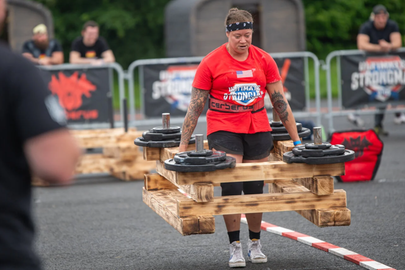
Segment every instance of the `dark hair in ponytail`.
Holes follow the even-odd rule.
[[[249,12],[245,10],[240,10],[237,8],[231,8],[228,13],[225,20],[225,26],[238,22],[252,22],[253,24],[253,18],[250,12]]]

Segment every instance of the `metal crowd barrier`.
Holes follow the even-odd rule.
[[[271,55],[274,59],[281,58],[299,58],[303,57],[305,61],[304,71],[305,77],[305,85],[306,107],[306,111],[293,111],[293,113],[295,118],[304,117],[315,117],[317,126],[321,126],[321,104],[320,97],[319,72],[320,64],[319,60],[316,55],[311,52],[303,51],[305,52],[295,52],[271,53]],[[315,95],[315,111],[310,111],[311,107],[310,98],[309,73],[309,69],[308,58],[311,58],[314,62],[314,73]]]
[[[354,112],[359,115],[366,115],[375,114],[379,113],[379,110],[365,110],[347,109],[343,107],[342,102],[342,91],[341,60],[340,56],[366,56],[368,52],[360,50],[340,50],[331,52],[327,55],[325,65],[322,67],[326,70],[327,78],[327,96],[328,112],[326,116],[328,119],[329,125],[328,129],[329,135],[335,131],[333,118],[337,116],[346,116]],[[337,72],[338,102],[337,106],[338,106],[335,110],[333,109],[332,90],[331,61],[336,57],[337,64]],[[395,108],[388,108],[384,111],[389,112],[405,112],[405,109]],[[405,52],[405,48],[400,48],[394,52],[402,53]]]
[[[124,72],[121,66],[117,63],[108,63],[108,64],[97,66],[77,64],[65,64],[50,66],[38,66],[38,68],[45,70],[61,70],[59,71],[68,70],[84,70],[104,68],[109,67],[109,83],[110,81],[109,89],[110,89],[109,93],[111,96],[113,102],[114,100],[114,89],[113,70],[117,71],[118,77],[119,95],[120,103],[119,101],[120,117],[120,121],[115,122],[113,126],[119,127],[123,126],[124,113],[122,103],[121,101],[125,98],[124,78],[125,76]],[[108,128],[112,125],[109,123],[82,123],[80,124],[68,124],[68,128],[69,127],[73,129],[87,129],[104,128]],[[114,115],[114,109],[112,106],[112,112]]]
[[[305,91],[306,101],[306,111],[294,111],[294,115],[296,118],[303,117],[315,117],[317,125],[321,125],[320,101],[319,78],[319,71],[320,63],[316,55],[310,52],[291,52],[287,53],[272,53],[271,55],[274,59],[281,58],[304,58]],[[128,80],[129,88],[130,126],[145,125],[152,125],[161,123],[161,118],[136,120],[135,99],[136,101],[134,86],[136,82],[134,76],[134,71],[137,67],[139,70],[139,81],[141,92],[140,100],[141,106],[141,115],[144,119],[143,94],[145,90],[143,83],[143,65],[166,64],[177,64],[199,62],[204,58],[202,57],[183,57],[181,58],[169,58],[155,59],[137,60],[131,63],[124,77]],[[314,73],[315,95],[315,110],[310,110],[309,67],[308,62],[308,58],[311,58],[314,62]],[[171,118],[171,123],[181,124],[185,117],[179,117],[177,118]],[[200,121],[204,122],[206,117],[201,117]],[[269,117],[271,117],[272,113],[268,113]]]
[[[131,126],[136,126],[138,123],[144,125],[155,125],[161,123],[161,118],[157,119],[150,119],[136,120],[135,100],[136,100],[134,88],[135,82],[134,71],[137,67],[139,70],[139,81],[141,91],[139,99],[140,97],[141,110],[142,118],[144,118],[144,112],[145,112],[143,96],[144,92],[143,81],[143,66],[146,65],[169,64],[186,64],[196,62],[200,62],[204,57],[182,57],[180,58],[172,58],[150,59],[143,59],[132,62],[128,68],[127,72],[126,77],[128,81],[129,89],[129,98],[130,118],[129,118]],[[172,117],[170,122],[174,124],[179,124],[183,122],[184,118]],[[200,120],[206,120],[203,118]]]

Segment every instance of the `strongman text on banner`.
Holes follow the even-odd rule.
[[[354,55],[356,56],[342,56],[341,63],[342,85],[342,105],[347,108],[353,108],[362,107],[366,105],[379,106],[385,106],[389,103],[396,104],[405,102],[405,94],[402,90],[405,85],[405,60],[398,55],[372,56]]]

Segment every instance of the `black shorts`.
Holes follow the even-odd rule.
[[[269,156],[270,152],[273,147],[273,140],[272,136],[270,132],[262,132],[251,134],[235,133],[224,131],[217,131],[207,136],[209,147],[211,149],[213,148],[217,150],[226,152],[226,153],[238,155],[242,155],[244,160],[257,160],[262,159]]]
[[[244,160],[257,160],[262,159],[268,156],[273,147],[273,140],[270,132],[263,132],[252,134],[242,134],[223,131],[218,131],[207,136],[210,150],[211,148],[231,154],[242,155]],[[242,190],[244,194],[262,194],[263,192],[264,181],[249,181],[247,182],[221,183],[222,191],[222,196],[237,195],[242,195]]]

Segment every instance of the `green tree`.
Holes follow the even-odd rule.
[[[71,43],[80,34],[82,26],[87,20],[94,20],[100,24],[100,34],[105,37],[114,53],[118,62],[125,68],[134,60],[140,59],[165,57],[164,34],[164,8],[171,0],[152,0],[144,1],[122,0],[101,0],[97,1],[81,0],[36,0],[51,10],[54,20],[56,38],[61,41],[65,54],[65,59],[68,59]],[[390,13],[390,18],[397,22],[401,32],[405,34],[405,18],[401,11],[405,10],[405,0],[336,0],[332,1],[320,0],[302,0],[305,10],[307,50],[315,53],[320,59],[324,59],[328,53],[335,50],[356,49],[356,37],[360,26],[369,18],[372,8],[379,3],[383,3]]]
[[[320,59],[324,59],[329,52],[336,50],[356,49],[356,39],[360,26],[369,19],[373,7],[378,4],[384,4],[391,15],[389,17],[398,23],[401,33],[405,34],[405,18],[402,13],[405,8],[405,2],[402,0],[336,0],[332,1],[316,0],[303,0],[305,11],[307,46],[307,50],[314,52]]]

